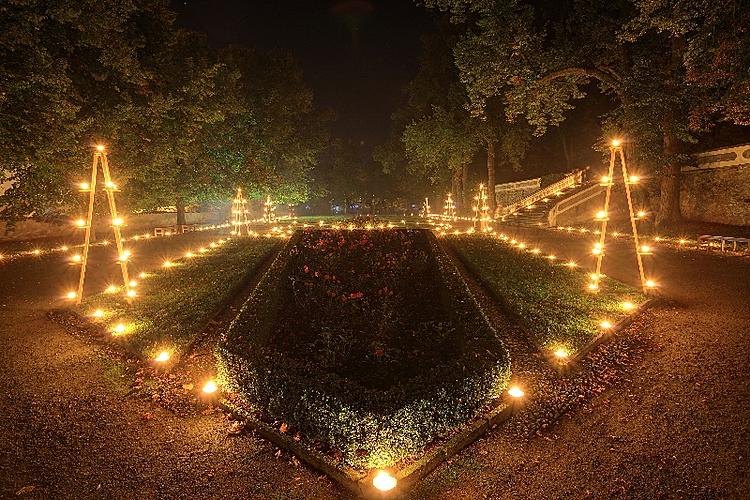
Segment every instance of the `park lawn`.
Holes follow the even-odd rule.
[[[134,354],[145,359],[152,359],[165,349],[173,359],[183,354],[207,324],[248,282],[258,269],[281,244],[277,238],[236,238],[225,241],[205,253],[198,253],[194,257],[175,260],[173,267],[160,269],[147,273],[144,278],[134,277],[139,283],[136,288],[138,296],[129,304],[121,288],[115,293],[103,292],[86,298],[81,306],[81,312],[104,328],[108,336]],[[99,308],[105,315],[97,319],[91,314]],[[116,325],[124,325],[124,331],[115,331]]]
[[[646,301],[646,297],[638,289],[605,277],[600,281],[600,291],[596,293],[589,292],[587,286],[589,279],[586,271],[577,267],[570,267],[557,260],[550,260],[527,249],[518,249],[496,237],[472,235],[449,235],[444,238],[469,270],[495,297],[508,312],[514,314],[536,341],[538,346],[549,353],[560,351],[573,355],[591,342],[604,331],[601,322],[606,321],[613,325],[625,318],[638,306]],[[629,313],[622,305],[629,301],[634,306]]]

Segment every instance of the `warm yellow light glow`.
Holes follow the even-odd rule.
[[[619,139],[613,139],[611,142],[612,146],[616,147],[620,146],[621,142]]]
[[[642,210],[638,211],[637,214],[636,214],[638,218],[642,218],[646,216],[646,212]]]
[[[609,182],[610,180],[609,176],[602,176],[600,180],[601,182],[601,183],[605,184]]]
[[[82,261],[82,257],[80,254],[76,254],[72,256],[71,260],[74,262],[80,262]]]
[[[64,252],[68,251],[68,246],[64,245],[60,247],[60,250]]]
[[[41,249],[35,249],[31,252],[35,255],[40,255],[41,253]]]
[[[126,294],[128,297],[133,298],[133,297],[137,296],[137,292],[134,290],[131,289],[127,291]]]
[[[75,223],[77,227],[85,227],[86,225],[86,221],[83,219],[77,219]]]
[[[656,283],[653,280],[649,279],[650,280],[646,280],[645,284],[647,288],[652,288],[656,287]]]
[[[678,243],[681,245],[683,245],[687,243],[687,240],[682,238],[678,240]]]
[[[139,273],[139,278],[144,279],[147,277],[148,277],[148,273],[144,272],[140,272],[142,273]]]
[[[69,299],[74,299],[77,297],[77,293],[73,291],[69,291],[66,295],[66,298]]]
[[[82,190],[88,190],[90,187],[89,183],[85,182],[83,182],[79,184],[79,188]]]
[[[573,261],[569,261],[564,264],[568,267],[569,267],[573,268],[577,266],[577,263]]]
[[[102,152],[105,150],[105,146],[100,144],[96,146],[97,151]]]
[[[374,487],[380,491],[387,491],[391,490],[396,487],[397,483],[397,479],[387,472],[380,469],[374,477],[372,483]]]
[[[91,316],[95,318],[102,318],[104,315],[104,311],[101,309],[97,309],[91,313]]]
[[[592,283],[589,283],[588,288],[591,291],[596,291],[600,288],[599,287],[598,283],[594,282],[590,282]]]
[[[208,380],[204,385],[202,391],[207,394],[211,394],[216,392],[218,388],[217,384],[212,380]]]
[[[124,221],[122,218],[118,217],[112,220],[112,224],[115,226],[119,226],[123,225]]]
[[[600,210],[596,212],[596,218],[598,219],[602,219],[606,218],[607,214],[606,211],[602,210]]]
[[[559,359],[563,359],[568,358],[569,354],[567,350],[563,348],[560,348],[554,351],[555,358],[556,357]]]
[[[634,309],[635,308],[635,304],[629,301],[623,301],[621,305],[622,309],[626,311],[630,311]]]
[[[640,177],[636,175],[631,175],[629,178],[629,182],[632,184],[638,183],[640,181]]]
[[[171,356],[169,352],[165,350],[159,353],[154,359],[155,361],[160,362],[165,362],[169,360]]]
[[[119,323],[113,328],[112,333],[116,335],[122,334],[125,333],[125,332],[127,328],[125,324],[121,323]]]
[[[511,397],[515,398],[519,398],[524,397],[525,393],[520,387],[516,386],[511,386],[513,387],[509,388],[508,393]]]
[[[611,321],[605,320],[601,322],[599,326],[603,329],[611,329],[612,327]]]
[[[105,289],[105,293],[113,293],[117,291],[117,287],[114,285],[110,285]]]
[[[189,251],[185,253],[185,257],[187,258],[191,258],[194,257],[194,253],[190,251]]]
[[[647,253],[651,252],[651,247],[648,245],[644,245],[646,244],[642,245],[641,246],[641,252],[643,253]]]
[[[169,268],[173,266],[174,265],[172,261],[166,260],[168,261],[164,261],[162,265],[163,268]]]

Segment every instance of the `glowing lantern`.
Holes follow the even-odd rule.
[[[387,472],[380,469],[374,477],[372,483],[374,487],[380,491],[387,491],[391,490],[396,487],[397,483],[397,479]]]
[[[508,391],[508,394],[512,397],[517,399],[522,397],[526,394],[525,393],[520,387],[516,386],[512,386]]]
[[[154,359],[155,361],[160,362],[165,362],[169,360],[171,356],[169,352],[165,350],[159,353]]]
[[[217,384],[212,380],[208,380],[204,385],[202,391],[207,394],[211,394],[216,392],[218,388]]]

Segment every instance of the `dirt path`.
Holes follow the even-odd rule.
[[[418,498],[565,498],[750,497],[750,355],[750,259],[663,250],[657,253],[657,278],[673,304],[648,313],[639,324],[638,351],[617,384],[533,440],[520,439],[511,426],[493,432],[430,475],[411,496]],[[120,365],[108,359],[96,344],[68,334],[44,315],[74,279],[75,269],[67,269],[57,255],[38,259],[24,259],[0,265],[0,465],[0,498],[346,498],[331,482],[285,456],[276,457],[276,448],[252,435],[228,436],[228,422],[220,413],[179,418],[155,404],[128,396]],[[197,234],[168,239],[137,251],[138,262],[148,267],[210,236]],[[544,231],[523,231],[526,241],[539,243],[561,255],[586,254],[587,240]],[[633,283],[633,273],[625,271],[626,250],[613,246],[605,273]],[[92,282],[102,286],[113,269],[103,266],[92,273]],[[15,496],[24,487],[31,491]]]
[[[69,269],[60,254],[39,259],[27,258],[0,265],[0,423],[0,498],[275,498],[330,497],[336,490],[326,478],[292,462],[290,456],[275,457],[275,447],[251,435],[229,436],[229,424],[221,413],[180,418],[155,404],[128,395],[130,381],[123,377],[123,367],[93,342],[66,333],[62,327],[46,318],[46,309],[62,304],[58,297],[75,282],[75,269]],[[195,233],[136,247],[134,269],[155,267],[165,258],[209,242],[211,234]],[[91,287],[102,287],[117,269],[104,263],[90,274]],[[91,258],[105,263],[107,249],[97,248]]]

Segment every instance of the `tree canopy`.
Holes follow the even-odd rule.
[[[11,0],[0,5],[0,151],[0,164],[11,186],[0,198],[0,216],[7,219],[68,213],[77,202],[73,192],[74,181],[85,179],[92,145],[106,143],[127,207],[146,210],[176,205],[179,219],[186,205],[215,200],[228,200],[235,186],[242,185],[250,195],[259,198],[267,192],[280,201],[290,203],[304,201],[308,195],[308,177],[327,141],[327,116],[315,108],[312,95],[295,60],[285,52],[259,52],[249,48],[232,47],[218,51],[209,47],[203,36],[177,28],[166,0],[120,1]]]

